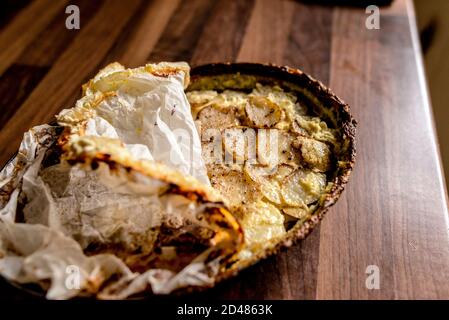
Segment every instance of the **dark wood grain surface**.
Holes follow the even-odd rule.
[[[449,231],[446,189],[442,175],[431,110],[428,100],[415,23],[413,6],[411,0],[396,0],[391,7],[381,7],[380,31],[365,29],[365,8],[321,6],[294,1],[254,0],[245,1],[173,0],[114,0],[102,1],[82,0],[69,2],[80,6],[81,30],[65,29],[65,1],[39,0],[34,1],[5,1],[0,18],[0,162],[5,163],[18,147],[23,133],[32,126],[49,121],[61,109],[71,106],[80,95],[80,85],[109,62],[119,61],[132,68],[148,61],[185,60],[194,65],[222,61],[270,62],[300,68],[331,87],[342,99],[349,103],[358,122],[358,153],[355,170],[342,197],[326,216],[321,225],[304,241],[277,256],[264,261],[200,296],[205,298],[280,299],[380,299],[449,298]],[[381,288],[372,290],[366,288],[366,268],[371,265],[379,266]],[[25,295],[1,282],[0,298],[26,299]]]

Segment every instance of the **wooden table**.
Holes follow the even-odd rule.
[[[350,105],[358,122],[358,154],[355,169],[344,194],[309,238],[294,247],[247,270],[236,278],[219,285],[204,296],[208,298],[283,299],[384,299],[449,298],[449,251],[447,197],[426,87],[415,23],[414,11],[411,0],[396,0],[391,7],[381,7],[380,31],[365,28],[365,8],[321,6],[292,1],[258,0],[253,1],[163,0],[152,1],[126,0],[97,1],[87,0],[75,1],[81,12],[81,30],[66,30],[65,25],[67,1],[39,0],[10,2],[6,9],[2,5],[0,41],[0,159],[3,164],[17,148],[23,132],[34,125],[46,122],[62,108],[71,106],[80,94],[80,85],[108,63],[117,60],[130,67],[141,65],[147,61],[184,60],[194,65],[217,61],[271,62],[300,68],[327,84]],[[370,290],[366,288],[367,268],[371,265],[379,266],[381,288]],[[23,298],[21,294],[2,284],[0,296]]]

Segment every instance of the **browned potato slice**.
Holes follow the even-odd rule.
[[[201,110],[198,115],[198,119],[201,124],[201,133],[208,129],[213,128],[219,130],[226,128],[233,127],[239,125],[238,119],[233,108],[229,108],[228,110],[224,111],[218,109],[212,106],[208,106]]]
[[[257,127],[268,128],[273,127],[277,123],[281,121],[283,114],[281,109],[274,103],[265,97],[259,96],[249,96],[249,103],[245,107],[246,116],[247,116],[250,124]]]
[[[210,175],[209,175],[212,187],[219,191],[227,200],[229,206],[233,209],[235,209],[250,202],[258,200],[261,196],[260,192],[254,183],[248,183],[248,181],[241,170],[238,170],[238,165],[231,168],[224,166],[216,165],[208,167],[210,171]]]
[[[298,207],[303,207],[308,204],[312,203],[318,200],[326,185],[326,176],[321,173],[316,173],[312,171],[299,169],[290,175],[282,186],[281,191],[284,202],[289,206]]]

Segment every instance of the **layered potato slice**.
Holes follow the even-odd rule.
[[[286,235],[290,227],[297,221],[305,221],[312,214],[321,198],[332,185],[328,180],[326,174],[332,169],[333,151],[338,138],[336,130],[329,128],[326,122],[315,115],[310,114],[305,106],[298,102],[295,94],[285,91],[277,85],[262,85],[257,83],[252,90],[191,90],[187,94],[197,126],[202,136],[203,152],[212,186],[224,196],[231,210],[238,218],[243,228],[245,239],[245,249],[240,256],[242,260],[253,254],[257,254],[275,245]]]

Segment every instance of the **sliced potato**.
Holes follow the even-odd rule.
[[[244,168],[244,172],[247,178],[255,183],[259,187],[262,194],[265,198],[272,202],[277,204],[281,204],[281,193],[280,186],[278,182],[272,179],[270,179],[270,175],[273,174],[273,170],[268,167],[246,163]]]
[[[276,207],[271,204],[262,201],[258,201],[257,203],[247,206],[244,214],[241,220],[241,223],[245,231],[245,242],[250,246],[256,244],[261,244],[265,246],[269,245],[274,240],[284,235],[286,232],[284,225],[284,217]]]
[[[217,165],[208,167],[210,181],[212,186],[222,194],[227,200],[230,207],[235,209],[254,201],[258,200],[262,196],[257,186],[253,183],[248,183],[243,172],[244,171],[236,170],[237,164],[232,168]]]
[[[213,106],[207,106],[199,112],[198,117],[199,122],[200,120],[201,128],[201,132],[211,128],[219,130],[226,128],[233,127],[239,125],[239,122],[234,109],[230,108],[228,110],[224,111],[218,109]]]
[[[276,167],[276,171],[272,174],[272,178],[279,182],[283,182],[295,169],[295,167],[289,165],[283,164],[280,165]]]
[[[219,93],[203,107],[205,113],[201,115],[203,121],[209,121],[208,116],[213,117],[211,127],[220,128],[225,158],[225,165],[232,164],[233,168],[228,167],[225,171],[212,163],[207,166],[212,185],[228,199],[232,210],[241,219],[247,243],[244,252],[256,252],[271,245],[293,225],[299,221],[307,220],[321,195],[327,192],[327,179],[324,173],[330,169],[331,158],[329,145],[333,144],[337,137],[334,129],[328,128],[326,122],[316,116],[307,115],[307,108],[297,101],[295,95],[276,86],[265,86],[258,84],[250,94],[234,91],[226,91]],[[217,116],[205,108],[211,105],[220,112]],[[205,141],[203,148],[210,151],[214,149]],[[249,134],[241,129],[252,130]],[[235,122],[226,120],[235,117]],[[207,96],[213,96],[206,91]],[[251,135],[250,140],[246,135]]]
[[[299,166],[301,162],[301,155],[299,150],[294,147],[295,136],[288,132],[284,131],[280,131],[279,135],[278,146],[279,154],[278,152],[279,158],[279,164],[289,164],[295,167]]]
[[[248,162],[246,162],[244,167],[244,171],[248,178],[253,181],[257,183],[261,183],[260,182],[265,180],[266,177],[271,175],[273,173],[271,169],[268,167],[262,165],[256,164],[252,164]]]
[[[257,129],[257,162],[262,165],[273,167],[278,165],[279,161],[279,142],[280,130],[274,129]]]
[[[304,161],[310,165],[313,168],[321,172],[326,172],[330,167],[330,150],[328,146],[324,143],[313,139],[302,137],[298,137],[297,141]]]
[[[258,96],[249,96],[249,103],[245,107],[245,112],[250,124],[256,126],[256,127],[267,128],[273,127],[274,125],[282,120],[283,114],[282,110],[274,103],[266,97]]]
[[[298,169],[287,178],[281,189],[283,199],[287,205],[295,207],[303,207],[308,204],[312,203],[318,200],[326,185],[326,178],[325,174],[312,172],[314,171]]]
[[[221,134],[215,136],[213,135],[209,136],[203,135],[202,148],[202,157],[206,165],[209,164],[222,164],[224,160],[224,155],[223,151]]]
[[[222,134],[223,138],[222,137],[225,153],[226,151],[225,158],[227,164],[234,162],[242,164],[245,160],[249,160],[256,161],[256,133],[254,129],[245,127],[236,127],[223,130]]]
[[[261,187],[261,191],[265,198],[266,198],[270,201],[276,204],[281,204],[282,202],[281,192],[279,184],[275,181],[271,182],[267,180],[266,179],[267,183],[264,183]]]
[[[296,168],[301,165],[301,155],[300,150],[295,148],[294,144],[296,137],[295,135],[285,130],[271,129],[259,129],[257,133],[257,155],[258,163],[272,167],[274,167],[283,164],[287,164]]]

